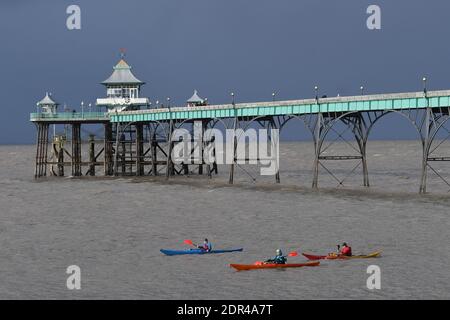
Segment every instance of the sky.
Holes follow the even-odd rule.
[[[360,86],[364,85],[366,94],[420,91],[422,76],[427,75],[429,90],[450,89],[450,42],[448,38],[450,27],[450,2],[446,0],[237,0],[70,0],[0,0],[0,59],[1,63],[0,94],[2,113],[0,120],[0,144],[34,143],[35,139],[35,127],[29,120],[29,113],[36,111],[36,104],[48,90],[59,103],[80,109],[80,102],[94,103],[96,98],[105,96],[107,90],[99,83],[108,77],[120,57],[120,48],[126,48],[126,59],[137,77],[146,82],[141,93],[152,101],[170,99],[174,105],[183,105],[196,89],[212,103],[229,103],[231,92],[235,92],[236,102],[271,101],[271,95],[275,90],[278,99],[297,99],[314,97],[314,85],[319,85],[321,95],[358,95]],[[373,139],[401,139],[416,138],[411,125],[399,116],[392,116],[380,121],[373,133]],[[381,9],[381,30],[368,30],[366,23],[368,6],[377,4]],[[78,5],[81,10],[81,30],[68,30],[66,25],[68,5]],[[295,136],[295,128],[290,128],[291,136]]]

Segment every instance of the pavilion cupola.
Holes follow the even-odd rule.
[[[145,83],[137,78],[132,72],[131,67],[125,60],[123,54],[120,60],[113,68],[113,72],[109,78],[101,83],[107,87],[107,98],[97,99],[97,106],[106,106],[109,111],[115,111],[134,110],[139,109],[140,106],[146,106],[150,104],[147,98],[140,98],[140,92],[141,86]]]
[[[191,98],[190,97],[187,101],[188,106],[201,106],[206,104],[206,99],[202,99],[198,94],[197,90],[194,90],[194,93]]]
[[[37,101],[37,106],[40,108],[43,113],[56,113],[57,111],[58,103],[57,103],[51,98],[51,94],[50,94],[47,92],[44,98],[38,102]]]
[[[135,77],[133,73],[131,72],[131,68],[123,58],[113,68],[113,72],[109,78],[102,82],[107,88],[107,97],[133,98],[138,98],[141,85],[145,84]]]

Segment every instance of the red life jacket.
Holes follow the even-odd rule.
[[[347,246],[343,247],[341,250],[341,254],[345,256],[350,256],[352,255],[352,251],[351,247]]]

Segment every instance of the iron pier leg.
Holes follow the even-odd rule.
[[[174,174],[173,173],[172,153],[173,143],[172,144],[173,126],[173,120],[170,120],[169,127],[169,133],[168,142],[169,144],[167,157],[166,172],[166,179],[169,179],[170,175]]]
[[[272,153],[274,149],[275,145],[279,143],[279,141],[273,141],[272,132],[271,130],[273,129],[277,129],[276,126],[276,125],[274,120],[272,116],[268,126],[268,136],[270,140],[271,152],[271,157],[275,156]],[[278,158],[277,161],[277,171],[275,175],[275,177],[276,183],[280,183],[280,178],[279,167]]]
[[[48,124],[44,124],[44,137],[43,146],[44,150],[43,157],[43,166],[44,176],[48,175],[47,174],[47,170],[48,164],[47,166],[48,158],[47,159],[48,151],[48,130],[49,126]]]
[[[369,177],[367,161],[367,157],[366,150],[368,135],[369,133],[366,127],[364,119],[361,113],[358,113],[358,118],[354,125],[355,126],[353,131],[355,136],[355,139],[358,145],[361,156],[362,167],[363,173],[363,183],[364,187],[370,187],[369,181]]]
[[[155,177],[156,176],[158,175],[157,162],[157,146],[156,135],[156,131],[152,136],[151,145],[151,149],[152,167],[152,173]]]
[[[81,124],[79,123],[76,123],[72,124],[72,176],[81,176],[81,129],[80,131]]]
[[[121,127],[119,122],[116,123],[116,128],[115,132],[116,136],[115,148],[114,159],[114,176],[118,176],[118,164],[119,150],[120,132],[120,127]]]
[[[89,168],[89,175],[91,176],[95,176],[95,161],[96,163],[95,154],[95,136],[93,135],[89,135],[89,163],[90,161]]]
[[[112,125],[108,123],[104,125],[104,176],[108,176],[112,175],[113,169],[113,156],[112,139],[113,141],[112,132]]]
[[[233,128],[233,152],[232,163],[230,164],[229,183],[229,184],[233,184],[234,182],[234,174],[235,164],[237,156],[236,151],[237,153],[237,142],[236,131],[238,123],[238,119],[237,116],[235,116]]]
[[[141,177],[144,173],[143,160],[143,126],[142,124],[137,124],[135,125],[136,135],[136,175]]]
[[[313,179],[312,188],[317,189],[318,187],[319,164],[320,158],[319,160],[321,149],[321,134],[323,123],[323,117],[322,113],[318,113],[317,116],[317,120],[314,132],[314,136],[315,154],[313,172]]]
[[[369,187],[370,186],[369,179],[368,167],[367,162],[366,148],[366,144],[364,141],[362,145],[363,147],[363,149],[361,151],[362,158],[363,176],[363,183],[365,187]]]
[[[126,146],[125,139],[121,139],[125,136],[122,136],[120,137],[121,141],[121,152],[120,156],[121,162],[121,171],[122,175],[125,175],[126,173]],[[125,133],[122,133],[122,135],[125,135]]]
[[[215,139],[214,137],[213,146],[212,154],[214,158],[213,167],[212,171],[217,175],[218,173],[218,168],[216,158],[215,140]]]
[[[36,165],[35,178],[40,178],[38,177],[46,176],[47,166],[47,161],[48,139],[48,124],[44,123],[38,123],[37,142]]]
[[[422,145],[423,147],[422,170],[421,178],[420,191],[418,191],[422,194],[426,194],[427,184],[428,159],[429,156],[430,142],[430,129],[431,123],[430,119],[431,113],[431,109],[427,108],[425,112],[425,116],[423,137]]]
[[[36,148],[35,167],[35,179],[39,178],[40,176],[40,163],[41,143],[42,127],[41,123],[37,123],[37,128],[36,126],[37,131],[36,136],[37,136],[36,141]]]
[[[64,142],[60,141],[58,152],[58,176],[60,176],[60,177],[64,176],[64,147],[62,143]]]

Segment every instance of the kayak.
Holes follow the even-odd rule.
[[[381,251],[377,251],[367,255],[341,256],[333,255],[315,255],[303,253],[301,254],[304,256],[309,260],[320,260],[324,259],[329,260],[340,260],[359,259],[374,258],[379,256],[381,253]]]
[[[198,254],[215,254],[224,253],[235,252],[239,252],[243,251],[243,248],[235,248],[235,249],[215,250],[208,251],[208,252],[201,249],[178,250],[174,250],[162,249],[160,250],[163,254],[171,256],[174,255]]]
[[[230,268],[231,267],[239,271],[247,270],[264,269],[268,269],[289,268],[310,267],[312,267],[319,266],[320,262],[318,261],[314,261],[316,262],[312,262],[293,264],[258,264],[249,265],[237,264],[230,264]]]

